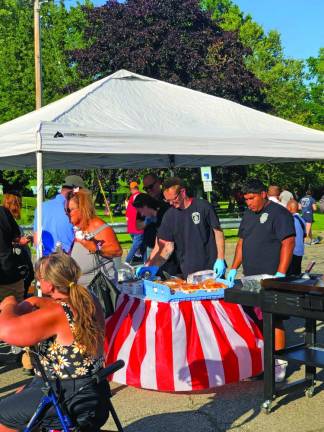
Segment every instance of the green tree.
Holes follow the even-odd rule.
[[[33,0],[0,0],[0,123],[10,120],[33,110],[35,105],[34,55],[33,14]],[[43,81],[43,105],[47,104],[69,93],[83,84],[78,75],[75,66],[69,62],[68,54],[70,50],[86,46],[83,35],[86,17],[82,7],[78,5],[67,10],[62,0],[59,4],[52,1],[42,3],[41,10],[42,77]]]
[[[0,123],[10,120],[33,109],[34,103],[34,80],[33,39],[33,15],[32,2],[23,0],[2,0],[0,3],[0,107]]]
[[[266,34],[261,25],[255,22],[250,15],[245,15],[235,3],[235,0],[201,0],[202,7],[210,12],[212,17],[220,27],[225,30],[237,32],[242,43],[251,50],[251,54],[246,57],[246,65],[265,85],[262,90],[271,113],[300,124],[324,130],[324,107],[323,103],[324,93],[324,49],[320,49],[319,57],[307,59],[308,71],[306,67],[305,62],[285,57],[280,38],[280,34],[273,30]],[[324,164],[320,162],[310,162],[308,163],[273,164],[262,164],[248,167],[246,171],[241,173],[243,177],[248,175],[260,178],[267,184],[274,183],[282,186],[286,184],[293,190],[303,194],[308,187],[317,188],[323,187],[324,181],[323,175],[324,171]]]
[[[212,17],[221,28],[228,31],[233,31],[237,32],[243,45],[251,49],[251,54],[246,57],[246,65],[265,85],[263,91],[271,113],[304,125],[309,115],[307,104],[308,91],[305,82],[306,74],[303,61],[293,59],[285,58],[280,38],[280,34],[276,31],[272,30],[267,34],[263,30],[262,26],[255,22],[250,15],[245,15],[233,1],[229,0],[202,0],[202,7],[210,12]]]
[[[33,9],[33,0],[0,0],[0,124],[34,110],[35,103]],[[83,38],[86,16],[80,4],[67,10],[62,1],[58,4],[51,0],[42,4],[41,10],[42,79],[43,83],[43,106],[69,93],[83,84],[74,65],[70,63],[68,56],[69,51],[86,45]],[[16,188],[22,190],[27,185],[32,174],[30,173],[26,176],[20,171],[11,170],[5,171],[1,174],[5,187],[11,184]]]
[[[17,190],[23,194],[26,192],[29,182],[34,176],[33,170],[27,169],[25,170],[6,170],[0,171],[0,184],[2,184],[4,192],[11,189]]]
[[[310,118],[306,119],[306,124],[319,129],[324,130],[324,48],[321,48],[318,57],[310,57],[307,61],[309,72],[308,76],[309,80],[309,102],[308,106],[311,113]]]
[[[263,106],[263,98],[260,91],[260,81],[245,67],[244,60],[247,51],[234,33],[222,31],[210,18],[208,14],[200,10],[199,0],[166,0],[162,1],[150,0],[129,0],[121,4],[113,0],[109,0],[106,4],[98,8],[88,9],[88,25],[85,33],[88,40],[92,41],[87,48],[76,50],[73,57],[83,77],[93,79],[110,74],[121,68],[186,87],[257,107]]]

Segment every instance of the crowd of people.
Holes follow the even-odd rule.
[[[15,221],[20,218],[21,194],[12,191],[5,195],[0,212],[0,340],[19,346],[34,346],[48,375],[59,377],[67,394],[102,367],[104,316],[101,302],[96,298],[95,281],[106,280],[111,290],[110,295],[117,295],[117,271],[114,259],[122,256],[122,248],[112,227],[97,215],[92,196],[79,176],[67,176],[60,192],[54,199],[42,203],[42,258],[37,262],[35,272],[43,297],[29,296],[28,288],[35,275],[28,246],[32,239],[30,235],[26,237]],[[184,278],[198,271],[213,269],[216,278],[226,278],[231,285],[235,282],[238,269],[242,264],[244,276],[267,274],[277,277],[301,273],[304,244],[314,244],[316,239],[312,238],[312,226],[316,204],[309,190],[298,203],[286,188],[282,190],[276,185],[266,186],[257,179],[248,180],[240,192],[241,207],[243,197],[246,208],[240,225],[234,258],[229,268],[225,260],[225,237],[215,210],[208,201],[191,196],[184,181],[176,177],[169,178],[163,183],[155,173],[148,173],[143,180],[143,193],[136,181],[130,182],[130,196],[127,202],[126,215],[128,231],[132,238],[132,245],[125,260],[131,266],[136,254],[142,255],[144,264],[137,267],[136,274],[140,277],[148,271],[157,274],[162,278],[180,275]],[[41,381],[36,367],[34,380],[20,392],[0,402],[0,431],[20,430],[24,427],[35,409],[41,390]],[[73,420],[86,430],[90,427],[83,413],[89,409],[92,424],[100,427],[107,419],[108,413],[105,401],[108,393],[105,385],[97,385],[88,399],[80,400],[70,410]],[[285,347],[285,333],[282,319],[278,319],[276,325],[276,350]],[[37,215],[35,211],[33,240],[35,245],[41,243],[37,231]],[[246,309],[255,321],[261,320],[256,310]],[[43,419],[46,424],[55,424],[52,412]]]

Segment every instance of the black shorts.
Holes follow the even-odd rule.
[[[306,213],[302,215],[302,217],[306,224],[307,223],[312,223],[314,222],[313,213]]]
[[[107,421],[109,414],[108,404],[109,392],[109,387],[106,380],[98,384],[92,384],[77,395],[67,402],[67,407],[68,413],[74,425],[78,425],[82,431],[97,431]],[[43,379],[36,377],[21,392],[12,394],[0,400],[0,423],[10,428],[14,429],[23,430],[26,426],[34,413],[43,395],[41,388],[44,386]],[[89,382],[89,378],[76,379],[62,380],[59,389],[55,381],[51,382],[53,386],[57,391],[60,396],[60,400],[66,400],[75,393],[77,389]],[[54,429],[61,429],[61,425],[54,410],[51,406],[42,416],[40,420],[42,427]]]

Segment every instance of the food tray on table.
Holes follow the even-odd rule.
[[[143,280],[128,280],[130,281],[126,281],[118,282],[117,288],[121,293],[132,296],[140,298],[144,297],[143,296]]]
[[[143,287],[143,293],[145,298],[162,302],[184,301],[201,300],[215,300],[224,298],[224,292],[225,288],[211,289],[196,289],[184,291],[178,289],[174,290],[165,284],[160,283],[157,281],[144,280]],[[228,280],[219,279],[214,280],[219,283],[224,284],[228,289],[229,285]]]

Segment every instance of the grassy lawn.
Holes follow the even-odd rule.
[[[314,223],[312,227],[312,230],[315,231],[324,231],[324,214],[316,213],[314,217]]]
[[[20,221],[18,221],[20,225],[32,225],[34,216],[34,210],[36,206],[36,197],[23,197],[23,206],[22,217]],[[324,231],[324,214],[316,213],[314,217],[315,221],[313,225],[313,230],[316,234],[316,231]],[[227,241],[233,242],[237,241],[237,237],[238,229],[224,229],[225,236]],[[122,247],[126,249],[130,247],[131,243],[131,237],[127,234],[117,234],[118,239],[121,243]],[[222,213],[226,211],[228,204],[227,202],[220,202],[221,213],[220,216],[221,218],[232,217],[236,216]],[[112,222],[111,221],[110,217],[104,214],[104,209],[97,207],[97,214],[102,218],[108,223]],[[113,216],[113,222],[125,222],[125,216]]]

